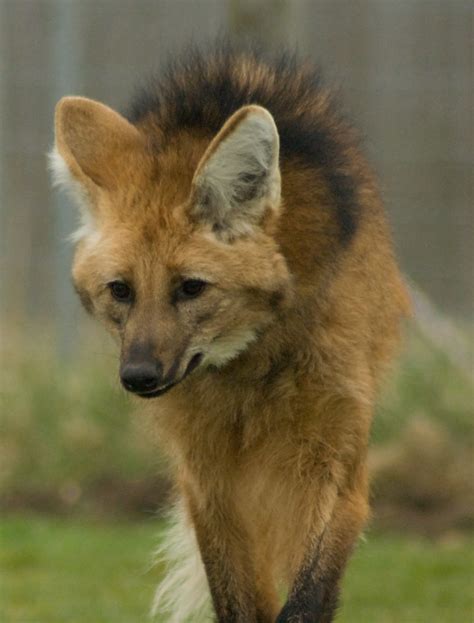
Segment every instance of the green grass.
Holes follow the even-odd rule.
[[[5,623],[130,623],[145,621],[153,590],[158,578],[157,569],[147,573],[152,550],[157,542],[159,523],[83,523],[52,519],[33,519],[18,518],[4,521],[2,531],[0,620]]]
[[[5,623],[134,623],[145,622],[154,587],[159,580],[160,568],[150,569],[150,554],[157,543],[161,524],[157,521],[137,523],[97,523],[38,518],[10,518],[3,521],[0,566],[0,620]],[[474,537],[452,538],[441,543],[397,536],[369,535],[366,541],[361,543],[351,563],[344,583],[343,604],[338,623],[468,623],[473,620],[472,590],[474,575],[473,561]]]
[[[9,358],[0,390],[0,490],[2,499],[19,499],[21,504],[9,508],[37,508],[36,498],[60,501],[56,506],[70,513],[69,519],[11,517],[3,522],[0,552],[0,623],[136,623],[148,621],[148,609],[161,571],[150,567],[151,553],[158,541],[161,522],[153,519],[141,523],[82,521],[78,517],[101,516],[102,504],[111,509],[108,517],[120,516],[126,482],[141,483],[154,478],[160,464],[155,441],[123,392],[118,388],[116,357],[79,360],[64,367],[49,353],[26,351],[16,360]],[[464,520],[442,526],[466,525],[471,484],[473,430],[473,386],[442,354],[415,335],[409,335],[407,350],[385,393],[373,431],[373,447],[385,461],[375,476],[377,497],[397,505],[394,514],[406,523],[405,505],[412,515],[420,499],[436,518],[460,505],[464,506],[455,516]],[[353,558],[344,584],[343,606],[337,623],[466,623],[474,621],[472,608],[474,536],[440,542],[396,536],[370,535]],[[109,481],[119,490],[118,505],[102,499],[104,488],[94,489]]]
[[[343,590],[343,607],[338,622],[343,623],[469,623],[474,620],[474,537],[437,545],[431,541],[395,536],[380,536],[369,535],[366,542],[361,543],[348,571]]]

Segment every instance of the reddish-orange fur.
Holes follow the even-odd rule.
[[[334,197],[321,170],[290,155],[281,160],[282,206],[268,204],[258,224],[249,234],[221,240],[194,212],[195,180],[215,149],[207,150],[213,135],[201,128],[182,128],[169,137],[160,151],[151,144],[160,138],[160,122],[151,115],[133,125],[113,112],[85,99],[71,98],[60,102],[57,113],[57,147],[75,180],[83,187],[95,218],[98,241],[87,235],[78,243],[74,266],[74,281],[96,315],[121,339],[123,360],[134,344],[145,341],[168,370],[202,331],[215,336],[256,327],[257,338],[223,366],[201,366],[170,391],[147,405],[154,413],[163,449],[169,456],[177,487],[196,534],[219,622],[332,621],[340,576],[368,514],[366,456],[371,418],[379,380],[399,341],[399,319],[408,312],[407,296],[395,262],[379,196],[371,172],[352,140],[342,141],[345,174],[355,180],[359,213],[356,229],[349,242],[341,244],[333,209]],[[184,314],[170,303],[169,292],[175,277],[194,269],[211,275],[217,285]],[[105,283],[118,275],[133,284],[136,294],[134,308],[126,311],[111,299]],[[254,61],[248,60],[234,71],[261,81],[268,69],[257,72]],[[214,142],[217,148],[249,112],[238,113]],[[324,94],[304,111],[324,118],[326,101]],[[284,610],[278,596],[281,583],[291,591]],[[344,136],[345,129],[328,114],[326,123]]]

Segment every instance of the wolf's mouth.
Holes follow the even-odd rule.
[[[181,382],[193,371],[198,367],[201,362],[203,357],[203,353],[198,353],[192,357],[188,364],[184,374],[180,379],[158,388],[147,392],[135,392],[136,395],[142,398],[153,398],[158,397],[166,393],[170,390],[175,386]]]

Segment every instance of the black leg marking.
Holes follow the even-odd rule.
[[[337,582],[330,574],[325,577],[321,577],[315,576],[312,570],[306,570],[300,578],[298,582],[298,588],[293,592],[277,618],[277,623],[329,623],[332,621],[337,608],[338,600],[338,589]]]
[[[315,551],[308,562],[300,570],[288,599],[277,619],[276,623],[331,623],[337,609],[339,588],[338,581],[340,574],[338,570],[331,569],[322,564],[321,550],[323,545],[324,533],[319,540]]]

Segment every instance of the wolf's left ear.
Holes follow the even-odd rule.
[[[191,200],[191,214],[194,219],[211,226],[216,235],[226,240],[250,233],[263,222],[267,215],[278,211],[280,201],[279,138],[275,123],[270,113],[260,106],[250,105],[240,109],[230,117],[208,147],[196,170],[193,181]]]

